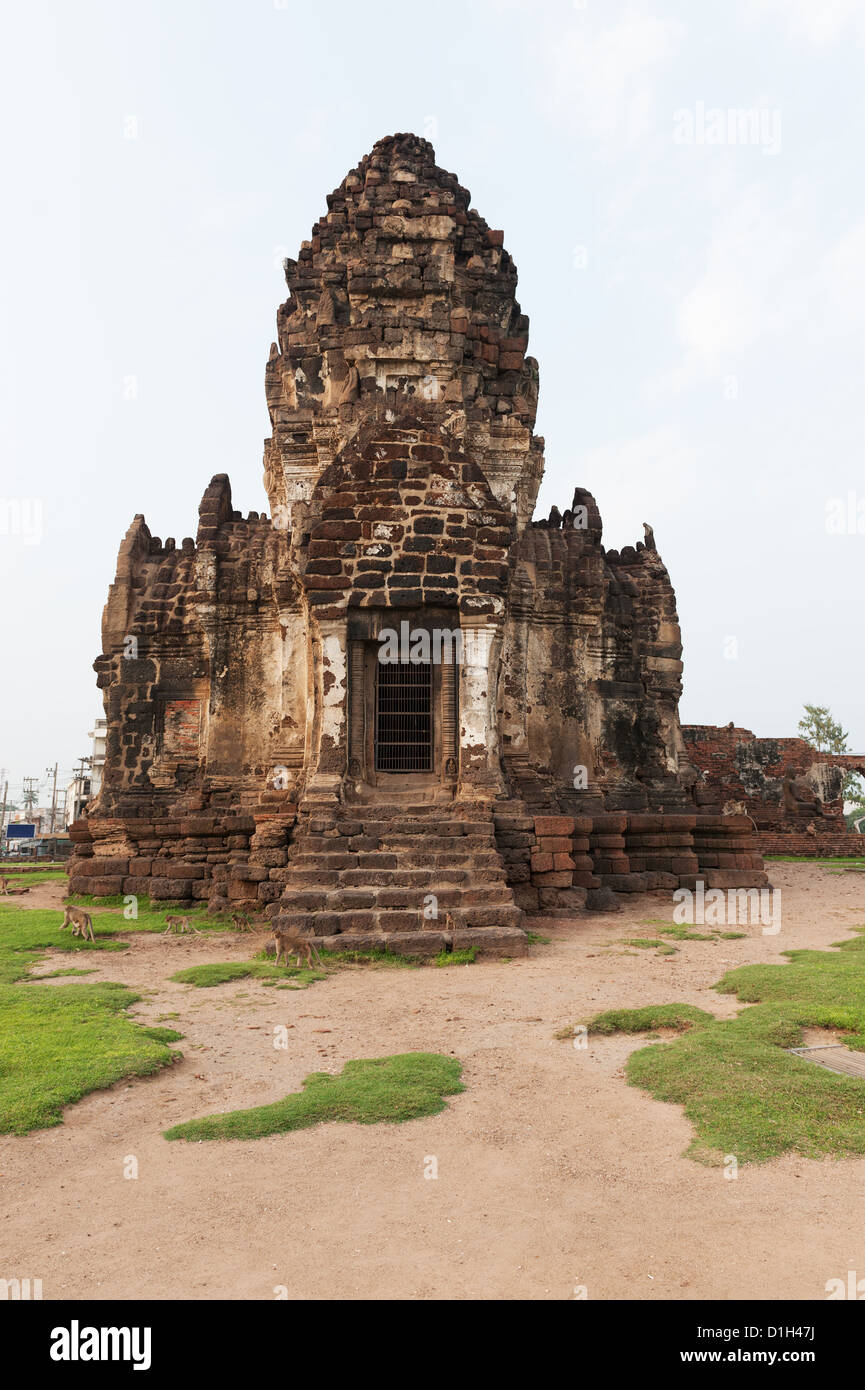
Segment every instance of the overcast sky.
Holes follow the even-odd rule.
[[[794,736],[804,701],[826,704],[865,750],[865,468],[863,464],[863,324],[865,320],[865,5],[859,0],[636,0],[439,0],[433,5],[377,0],[153,0],[5,2],[0,62],[5,206],[0,229],[0,564],[3,642],[0,693],[0,758],[17,796],[22,779],[90,752],[87,732],[102,707],[91,663],[100,650],[100,619],[121,538],[137,511],[160,537],[195,535],[199,498],[213,473],[229,472],[238,509],[265,509],[260,460],[268,423],[262,380],[278,304],[286,295],[280,260],[296,253],[331,191],[380,136],[406,129],[428,137],[515,258],[541,379],[538,431],[546,437],[547,471],[538,507],[567,506],[577,483],[596,493],[609,547],[636,542],[649,520],[676,589],[685,642],[683,722],[743,724],[761,735]]]

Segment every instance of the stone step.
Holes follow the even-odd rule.
[[[438,850],[428,851],[425,847],[409,857],[399,852],[367,852],[356,854],[352,853],[326,852],[307,853],[303,845],[289,858],[289,867],[300,869],[369,869],[398,870],[404,865],[410,868],[461,867],[493,868],[501,867],[501,860],[495,850],[484,850],[473,853],[447,852]]]
[[[414,932],[386,931],[376,935],[371,941],[361,933],[342,933],[336,936],[315,939],[317,946],[339,952],[367,949],[372,945],[381,948],[386,947],[391,953],[427,957],[433,957],[443,950],[459,950],[472,946],[486,956],[515,958],[525,956],[528,951],[528,941],[524,930],[511,927],[493,927],[447,932],[440,929]]]
[[[484,889],[467,889],[453,885],[426,890],[420,896],[415,890],[404,888],[350,888],[314,891],[308,890],[293,891],[283,897],[280,910],[326,913],[373,910],[407,910],[423,912],[429,908],[428,899],[434,895],[439,916],[446,912],[470,908],[509,906],[513,904],[512,892],[508,885],[487,885]]]
[[[446,916],[442,913],[432,921],[419,909],[358,909],[334,912],[295,910],[290,901],[283,901],[274,917],[275,926],[285,930],[295,930],[318,937],[334,936],[347,931],[373,934],[383,931],[405,931],[446,930]],[[522,910],[514,904],[496,904],[487,906],[471,905],[455,910],[452,917],[454,929],[506,927],[521,928],[524,918]]]
[[[525,954],[523,914],[506,879],[506,869],[495,842],[495,829],[489,805],[472,803],[422,806],[407,803],[342,806],[333,811],[321,806],[296,826],[286,868],[272,871],[274,882],[281,884],[282,898],[270,905],[269,916],[286,927],[295,928],[325,943],[358,940],[368,945],[387,942],[393,950],[416,950],[399,942],[419,943],[418,954],[431,954],[459,938],[464,946],[474,941],[484,950],[499,954]],[[428,915],[434,905],[436,918]]]
[[[415,852],[419,846],[419,837],[402,835],[395,831],[372,835],[368,834],[348,835],[337,834],[323,835],[308,835],[296,838],[292,848],[304,853],[352,853],[384,851],[398,851]],[[474,834],[449,837],[444,835],[428,834],[422,838],[422,848],[426,851],[439,851],[444,853],[491,850],[495,850],[496,844],[492,834]]]
[[[472,849],[495,848],[495,835],[492,827],[479,820],[458,820],[454,826],[441,826],[429,827],[417,833],[402,826],[389,827],[387,823],[364,826],[364,836],[376,838],[386,845],[397,845],[403,849],[415,849],[420,839],[440,849],[446,849],[455,847]]]
[[[307,886],[346,887],[411,887],[424,890],[437,884],[448,885],[465,883],[470,887],[488,883],[506,883],[505,872],[503,866],[475,869],[439,867],[428,869],[348,869],[294,868],[290,866],[284,882],[286,892],[295,887]]]
[[[367,836],[391,837],[397,836],[412,840],[422,837],[426,837],[433,833],[437,836],[448,840],[461,837],[474,836],[494,836],[493,822],[485,820],[440,820],[431,824],[427,822],[403,819],[384,820],[376,818],[361,821],[362,833]]]

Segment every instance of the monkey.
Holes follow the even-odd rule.
[[[8,880],[5,876],[0,876],[0,895],[9,896],[9,887]]]
[[[166,929],[163,935],[170,934],[172,930],[176,930],[178,934],[188,933],[200,935],[201,933],[190,922],[188,916],[168,916],[166,919]]]
[[[88,940],[88,932],[90,941],[95,941],[91,916],[82,909],[71,906],[67,906],[64,913],[64,917],[60,927],[61,931],[71,924],[72,930],[72,935],[84,940]]]
[[[231,915],[231,920],[236,930],[240,932],[249,931],[253,930],[250,920],[247,914],[243,913],[235,913]]]
[[[306,966],[311,969],[313,955],[318,965],[322,965],[321,957],[313,941],[309,938],[303,936],[296,930],[282,930],[274,928],[272,934],[276,944],[276,964],[278,965],[282,956],[287,967],[290,954],[295,954],[298,967],[301,963],[301,954],[305,959]]]

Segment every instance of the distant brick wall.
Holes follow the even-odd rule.
[[[759,739],[749,730],[734,727],[682,726],[688,757],[703,776],[694,789],[698,807],[740,806],[755,822],[761,847],[765,854],[821,855],[854,855],[863,853],[864,837],[848,831],[844,822],[842,789],[845,770],[865,770],[865,757],[818,753],[802,738]]]
[[[829,832],[810,834],[806,832],[784,831],[777,833],[762,831],[760,835],[761,848],[765,856],[828,857],[865,857],[865,836],[855,833],[836,834]]]

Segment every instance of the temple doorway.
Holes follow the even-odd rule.
[[[433,770],[434,731],[432,701],[433,685],[431,664],[426,662],[376,662],[375,772],[397,774],[428,773]]]
[[[349,749],[348,774],[359,796],[402,793],[427,799],[431,796],[452,796],[458,780],[457,708],[459,663],[404,659],[382,662],[380,641],[358,639],[350,641],[349,692]]]

